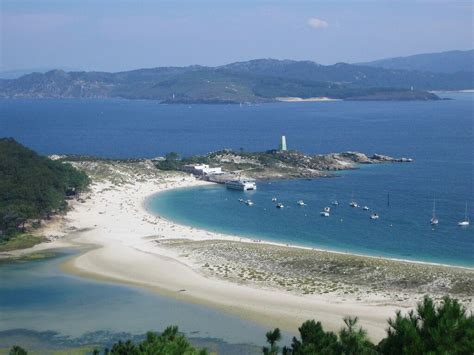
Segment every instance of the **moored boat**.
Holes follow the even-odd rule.
[[[436,201],[434,198],[433,203],[433,207],[432,218],[430,220],[430,224],[433,225],[437,225],[439,222],[438,218],[436,218],[436,212],[435,214],[436,205]]]
[[[243,190],[243,191],[252,190],[256,190],[257,188],[255,181],[251,180],[248,180],[240,179],[238,180],[231,180],[226,182],[225,184],[228,189]]]
[[[463,220],[459,222],[458,221],[458,226],[465,227],[469,226],[470,224],[470,222],[467,215],[467,203],[466,201],[465,210],[465,215],[464,220]]]

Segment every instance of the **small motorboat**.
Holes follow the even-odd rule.
[[[377,213],[373,213],[370,217],[370,219],[374,220],[379,219],[379,215]]]
[[[368,211],[369,209],[369,207],[368,206],[365,206],[364,205],[363,210]]]
[[[323,211],[329,213],[331,209],[329,208],[331,207],[324,207]]]
[[[303,200],[299,200],[298,202],[297,200],[297,204],[300,206],[305,206],[306,205]]]
[[[278,203],[276,206],[276,208],[280,208],[278,209],[284,208],[284,205],[282,203]]]
[[[359,206],[354,200],[354,194],[352,191],[351,199],[351,203],[350,201],[349,205],[354,208],[358,208]]]
[[[276,202],[277,200],[276,196],[275,198],[274,196],[272,199],[272,202]]]
[[[320,214],[322,217],[329,217],[330,215],[330,213],[325,211],[321,211]]]
[[[245,201],[241,198],[239,198],[238,201],[242,203]]]
[[[436,201],[434,198],[433,203],[433,207],[432,218],[430,220],[430,224],[433,225],[438,225],[439,223],[439,221],[437,217],[436,216]]]
[[[466,202],[465,211],[465,216],[463,221],[458,222],[458,226],[465,227],[469,226],[470,224],[470,222],[467,215],[467,204]]]
[[[250,206],[254,205],[254,202],[250,200],[248,200],[244,203],[246,203],[246,205]]]
[[[333,206],[338,206],[339,204],[340,203],[336,200],[331,203]]]

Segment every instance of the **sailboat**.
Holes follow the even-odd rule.
[[[465,216],[463,221],[458,222],[458,226],[469,226],[470,223],[468,218],[467,215],[467,203],[466,201],[465,210]]]
[[[440,222],[439,221],[436,217],[435,211],[436,205],[436,201],[434,198],[433,203],[433,208],[432,217],[430,221],[430,224],[432,225],[436,225]]]
[[[354,201],[354,194],[352,191],[351,198],[351,202],[349,204],[351,207],[356,208],[360,206]]]

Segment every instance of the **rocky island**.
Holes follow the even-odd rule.
[[[401,163],[412,162],[412,158],[395,158],[385,155],[378,154],[368,155],[358,152],[347,152],[316,155],[309,155],[297,151],[271,150],[263,152],[238,152],[228,149],[210,153],[204,156],[196,156],[180,159],[174,153],[168,154],[166,158],[156,163],[158,169],[171,170],[187,170],[195,164],[204,164],[210,167],[221,167],[223,174],[210,174],[202,178],[220,183],[227,179],[235,178],[236,176],[257,179],[312,178],[334,176],[334,172],[342,170],[356,169],[359,164]]]

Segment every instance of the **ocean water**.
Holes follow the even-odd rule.
[[[153,157],[175,151],[183,155],[201,154],[225,148],[259,151],[277,147],[280,135],[286,135],[289,148],[309,153],[353,151],[411,157],[414,163],[362,166],[359,170],[339,173],[339,177],[325,179],[261,182],[256,193],[229,192],[220,186],[167,192],[149,202],[156,212],[176,221],[213,230],[283,242],[365,254],[474,267],[474,226],[462,229],[455,224],[464,217],[465,203],[472,220],[474,209],[474,93],[447,93],[442,95],[453,100],[418,102],[366,102],[280,103],[250,106],[226,105],[161,105],[152,101],[103,100],[0,100],[0,135],[14,137],[28,146],[44,154],[69,153],[117,157]],[[370,221],[368,212],[348,208],[352,192],[358,204],[368,206],[380,215],[380,220]],[[321,218],[318,213],[335,198],[342,204],[333,210],[330,218]],[[434,198],[440,224],[434,229],[429,223]],[[288,207],[282,210],[276,210],[270,201],[275,195]],[[238,203],[237,199],[247,196],[256,202],[250,209]],[[298,209],[295,202],[303,198],[308,206]],[[390,192],[390,208],[386,205]]]
[[[220,339],[229,343],[241,343],[262,345],[265,341],[266,329],[236,317],[202,306],[182,302],[137,288],[89,280],[64,274],[59,269],[59,264],[77,251],[61,251],[56,257],[36,261],[0,263],[0,347],[6,346],[1,342],[9,343],[8,339],[13,337],[18,338],[25,330],[40,332],[56,332],[56,337],[68,337],[72,339],[82,337],[88,339],[88,343],[106,343],[114,335],[123,333],[122,338],[144,333],[150,330],[161,331],[169,325],[178,325],[179,329],[191,337]],[[28,344],[28,339],[24,338],[20,344]]]

